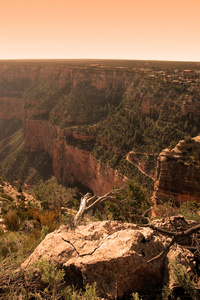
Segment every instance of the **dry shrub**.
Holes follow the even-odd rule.
[[[27,218],[30,220],[35,220],[39,222],[40,224],[40,213],[38,209],[33,207],[29,207],[27,211]]]
[[[19,230],[20,226],[20,219],[16,212],[15,211],[11,211],[7,213],[4,217],[5,224],[8,230],[17,231]]]
[[[48,226],[50,230],[51,231],[57,228],[58,226],[59,212],[58,210],[54,211],[50,211],[40,212],[39,209],[33,207],[29,208],[28,209],[27,214],[29,221],[30,219],[35,221],[39,227]]]
[[[56,229],[58,225],[57,218],[58,220],[58,211],[52,212],[54,211],[46,211],[45,213],[40,215],[40,222],[42,226],[47,226],[52,230]]]
[[[0,197],[4,198],[5,199],[10,200],[12,203],[14,201],[13,197],[5,193],[0,193]]]
[[[27,238],[24,238],[23,243],[23,247],[26,249],[31,249],[31,250],[35,248],[40,241],[39,239],[41,234],[41,230],[39,229],[34,229],[36,228],[32,229],[30,233],[25,237]]]

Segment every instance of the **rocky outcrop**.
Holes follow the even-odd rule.
[[[199,101],[199,91],[198,89],[193,91],[194,95],[185,95],[183,99],[182,107],[181,108],[182,116],[185,116],[191,114],[196,117],[197,116],[199,115],[200,104]]]
[[[48,121],[42,120],[34,120],[26,119],[23,126],[24,130],[25,143],[25,147],[26,151],[34,152],[39,151],[44,151],[48,153],[52,158],[53,156],[53,152],[54,142],[62,133],[57,126],[49,125]]]
[[[181,140],[173,150],[166,149],[161,152],[158,158],[158,162],[157,166],[156,177],[154,192],[154,197],[153,197],[155,205],[166,202],[171,201],[179,205],[186,201],[200,201],[200,135],[192,139]]]
[[[142,101],[142,113],[145,115],[149,115],[159,111],[159,106],[158,108],[155,100],[156,99],[145,97],[144,97]]]
[[[165,263],[165,271],[163,274],[163,259],[159,259],[152,262],[148,262],[161,252],[170,241],[160,234],[156,233],[149,227],[142,228],[135,224],[123,223],[116,221],[103,221],[101,222],[89,223],[88,225],[76,227],[74,231],[62,225],[60,229],[47,235],[46,237],[27,260],[23,263],[22,268],[30,268],[36,262],[40,260],[45,259],[55,262],[58,266],[64,269],[65,273],[66,284],[75,286],[80,288],[86,285],[87,283],[92,284],[96,282],[100,296],[112,299],[120,298],[127,294],[134,292],[150,293],[158,288],[163,280],[168,283],[168,259]],[[192,262],[193,256],[191,252],[178,249],[175,247],[170,250],[170,256],[177,257],[182,261],[192,268]],[[171,229],[174,220],[169,219],[159,221],[158,227],[163,228],[167,227]],[[156,220],[152,223],[156,226]],[[165,278],[162,277],[165,272]]]

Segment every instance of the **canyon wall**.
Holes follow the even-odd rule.
[[[90,152],[68,145],[66,139],[66,132],[57,126],[48,124],[48,121],[26,119],[24,123],[25,145],[25,149],[32,152],[37,151],[44,151],[49,153],[52,158],[52,163],[54,175],[61,184],[75,184],[80,183],[91,190],[96,194],[101,195],[109,191],[117,184],[121,187],[125,184],[126,178],[122,176],[115,170],[105,165],[90,154]],[[77,138],[82,139],[80,133]],[[83,140],[85,140],[86,136],[83,136]]]
[[[182,203],[188,201],[200,201],[200,135],[192,139],[181,140],[173,150],[166,149],[161,152],[158,158],[158,163],[157,167],[155,184],[154,189],[154,196],[153,198],[155,206],[159,204],[170,202],[180,205]]]
[[[23,100],[22,98],[6,97],[0,97],[0,140],[1,140],[15,132],[17,128],[20,128],[22,124],[22,106]]]
[[[126,75],[123,70],[115,70],[103,68],[99,71],[94,68],[85,68],[60,65],[35,65],[25,64],[23,67],[16,63],[4,64],[0,63],[0,70],[0,138],[2,139],[7,136],[19,126],[23,126],[25,146],[25,150],[31,152],[44,151],[48,153],[52,159],[52,162],[54,174],[58,181],[64,184],[80,183],[99,195],[106,193],[118,183],[120,187],[125,183],[126,179],[114,170],[106,166],[94,157],[87,151],[73,147],[67,144],[66,137],[70,136],[77,140],[88,141],[96,137],[91,137],[77,133],[69,128],[65,129],[61,129],[57,126],[50,123],[48,119],[44,120],[44,116],[48,110],[35,108],[33,104],[32,108],[24,106],[24,91],[34,82],[39,81],[57,85],[59,88],[69,92],[78,85],[83,85],[89,83],[94,88],[93,92],[95,98],[95,94],[99,91],[106,97],[113,92],[114,93],[119,87],[124,88],[126,83],[125,79]]]
[[[155,77],[151,77],[149,72],[156,73],[153,70],[88,64],[74,63],[65,63],[53,61],[44,62],[40,61],[34,62],[29,61],[23,62],[18,61],[8,62],[0,61],[0,140],[11,134],[22,125],[24,130],[25,149],[30,152],[45,151],[51,156],[55,175],[61,183],[79,182],[91,189],[94,193],[101,194],[106,192],[117,183],[121,186],[126,179],[121,176],[114,170],[107,167],[90,154],[84,144],[92,145],[97,144],[112,151],[113,153],[121,155],[135,147],[135,139],[138,143],[142,140],[146,127],[151,126],[153,139],[154,129],[161,127],[166,127],[166,137],[168,138],[167,126],[178,121],[187,128],[194,126],[195,121],[199,125],[199,95],[198,82],[195,83],[195,90],[192,84],[187,93],[179,89],[183,86],[182,82],[177,82],[175,89],[172,77],[169,84],[168,77],[163,75],[154,81]],[[161,198],[166,200],[169,196],[168,189],[177,200],[181,193],[181,199],[189,194],[192,200],[193,189],[190,193],[192,183],[184,185],[186,180],[181,179],[181,184],[178,179],[184,173],[196,181],[198,171],[196,165],[191,172],[192,165],[185,163],[176,166],[174,152],[164,150],[159,159],[156,184],[155,200]],[[109,124],[104,133],[104,141],[101,133],[96,137],[91,127],[91,133],[81,133],[76,130],[77,125],[94,125],[107,116],[117,115],[122,109],[122,114],[116,119],[118,123],[123,122],[127,126],[124,130],[121,125],[119,131],[124,134],[125,148],[117,146],[105,138],[105,132],[109,133]],[[146,174],[146,165],[139,162],[136,166],[142,172]],[[47,89],[42,93],[38,92],[39,84],[43,87],[48,83]],[[175,171],[178,175],[176,187],[173,187]],[[51,87],[55,87],[52,91],[57,96],[51,98]],[[112,131],[113,138],[118,136],[118,131]],[[120,136],[117,142],[121,145],[123,140]],[[138,133],[140,139],[136,136],[134,141],[134,133]],[[172,168],[173,177],[167,168]],[[129,120],[131,126],[122,120]],[[72,147],[80,141],[79,147]],[[49,91],[48,99],[43,99]],[[33,86],[31,93],[26,91]],[[167,93],[172,90],[171,98]],[[113,121],[110,128],[116,126]],[[182,153],[178,160],[183,160]],[[158,87],[163,86],[164,92]],[[191,113],[194,119],[188,117]],[[141,115],[146,116],[142,120]],[[153,175],[150,169],[151,179]],[[188,191],[183,189],[187,186]],[[151,143],[152,139],[146,141]],[[154,93],[154,89],[159,90]],[[170,166],[167,161],[171,161]],[[170,156],[165,159],[166,155]]]
[[[100,195],[104,194],[109,191],[117,184],[121,187],[125,184],[126,178],[119,175],[117,171],[105,165],[90,154],[90,152],[69,146],[63,138],[54,142],[53,153],[53,167],[55,176],[58,180],[64,184],[68,183],[73,184],[79,182],[90,189],[96,194]]]

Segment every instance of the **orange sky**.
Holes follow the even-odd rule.
[[[89,58],[134,59],[179,60],[200,61],[200,0],[0,0],[0,59],[27,58]]]

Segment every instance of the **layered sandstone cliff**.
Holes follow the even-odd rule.
[[[55,177],[63,184],[71,184],[80,183],[92,190],[96,194],[101,195],[112,189],[112,187],[116,185],[123,186],[126,181],[126,178],[122,176],[115,170],[105,165],[89,153],[91,152],[80,149],[67,144],[66,138],[67,134],[71,134],[73,133],[61,129],[57,126],[48,124],[48,121],[36,120],[30,120],[28,119],[24,121],[25,147],[27,151],[46,151],[52,158],[52,164]],[[77,137],[81,139],[80,133]],[[86,136],[83,136],[83,140],[85,140]]]
[[[154,202],[156,205],[162,203],[170,201],[178,205],[186,201],[200,201],[200,136],[190,139],[182,140],[177,144],[175,148],[171,150],[167,149],[163,150],[160,154],[158,158],[158,162],[157,166],[154,197]]]

